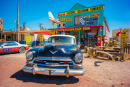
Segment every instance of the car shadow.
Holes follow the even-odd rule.
[[[97,64],[100,63],[105,62],[103,61],[95,61],[94,64],[96,66],[101,66],[99,65]]]
[[[32,82],[44,84],[54,84],[58,85],[67,84],[74,84],[79,82],[79,79],[75,77],[71,77],[73,76],[66,78],[68,77],[62,76],[52,76],[38,75],[39,74],[33,75],[32,73],[28,73],[24,72],[21,68],[21,70],[13,74],[10,78],[17,78],[15,79],[20,80],[24,82]]]

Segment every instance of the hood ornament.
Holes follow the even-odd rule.
[[[54,53],[58,52],[58,50],[54,51],[49,50],[52,54],[56,54]]]

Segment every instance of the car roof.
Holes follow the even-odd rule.
[[[70,35],[51,35],[50,37],[56,36],[60,36],[69,37],[76,38],[74,36]]]

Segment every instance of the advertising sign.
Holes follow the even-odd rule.
[[[85,18],[82,18],[82,16],[79,20],[79,26],[85,26],[98,25],[98,17]]]
[[[26,35],[26,44],[29,45],[30,45],[31,41],[31,36],[30,35]]]
[[[104,9],[104,5],[100,6],[99,6],[87,8],[78,10],[71,11],[60,13],[58,13],[58,17],[61,16],[69,15],[74,14],[87,12],[93,11],[102,10]]]

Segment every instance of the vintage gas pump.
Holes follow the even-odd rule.
[[[102,44],[102,36],[97,36],[97,46],[101,46]]]

